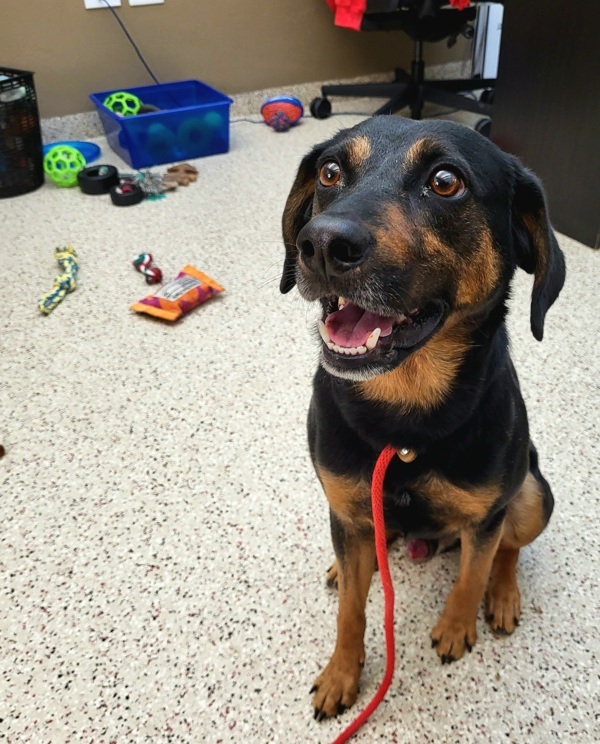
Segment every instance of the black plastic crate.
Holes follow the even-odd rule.
[[[44,182],[43,159],[40,120],[32,72],[0,67],[0,198],[15,196],[27,193],[40,187]]]

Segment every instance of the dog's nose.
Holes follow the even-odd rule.
[[[301,260],[308,269],[322,274],[327,277],[338,276],[360,265],[366,259],[372,244],[372,238],[367,229],[351,219],[324,215],[318,215],[302,228],[297,239],[297,245]]]

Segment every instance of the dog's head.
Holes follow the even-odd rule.
[[[285,294],[297,283],[301,296],[310,301],[321,300],[322,365],[334,375],[361,381],[393,369],[448,324],[467,317],[477,323],[505,302],[516,265],[535,275],[531,309],[531,329],[537,340],[542,339],[545,314],[560,292],[565,278],[564,260],[549,222],[544,194],[538,179],[515,159],[469,128],[442,121],[417,122],[395,117],[375,117],[341,133],[317,147],[303,159],[283,212],[283,227],[286,255],[280,289]]]

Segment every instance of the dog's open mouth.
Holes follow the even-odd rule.
[[[324,345],[324,352],[328,360],[341,362],[346,366],[356,367],[378,360],[382,361],[388,356],[396,356],[404,350],[403,358],[416,347],[422,345],[435,332],[441,321],[444,314],[444,303],[434,300],[406,315],[392,316],[381,315],[340,297],[329,300],[325,313],[325,319],[319,322],[319,329]]]

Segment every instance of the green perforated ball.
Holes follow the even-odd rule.
[[[57,186],[62,187],[72,187],[78,184],[77,175],[86,165],[86,160],[79,150],[74,147],[66,145],[56,145],[50,149],[44,158],[44,171]]]
[[[137,114],[144,103],[134,94],[123,91],[119,91],[111,94],[103,101],[103,105],[114,113],[123,116],[132,116]]]

